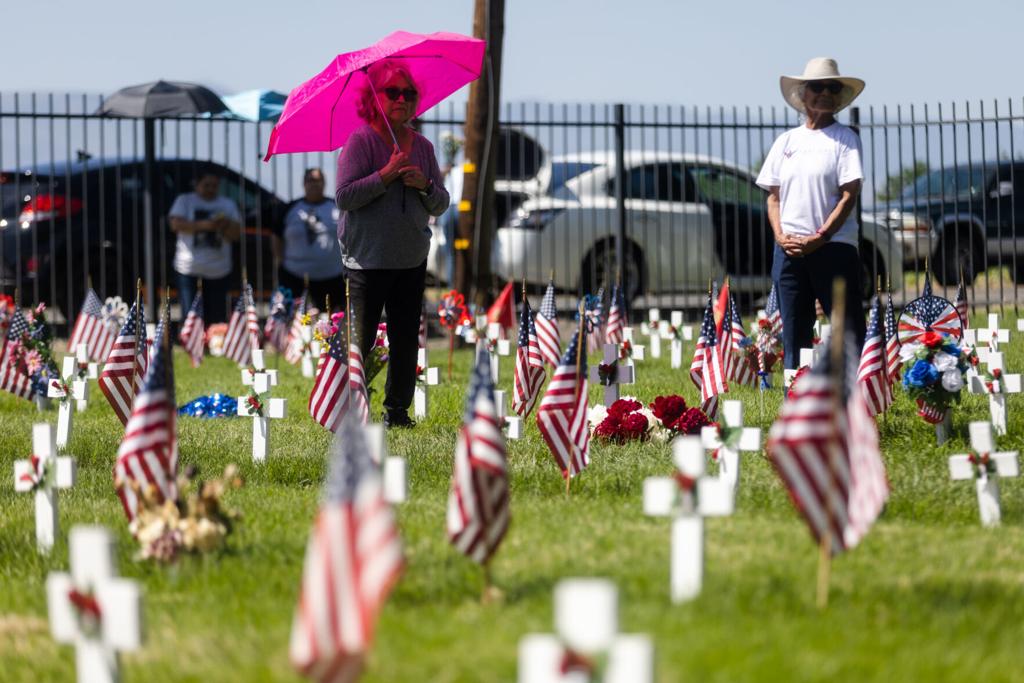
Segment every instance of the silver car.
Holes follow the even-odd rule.
[[[628,285],[627,296],[636,297],[644,293],[705,292],[710,278],[729,276],[734,291],[763,294],[770,288],[770,270],[774,240],[766,217],[765,195],[748,171],[713,157],[667,152],[627,152],[625,186],[626,251],[624,280]],[[614,281],[615,238],[617,231],[616,176],[614,155],[608,151],[555,157],[538,174],[545,191],[527,198],[496,232],[493,257],[494,270],[502,277],[542,285],[551,277],[560,289],[589,292]],[[875,272],[898,283],[902,277],[902,255],[885,227],[865,216],[862,235],[862,260],[865,265],[865,290],[873,289]]]

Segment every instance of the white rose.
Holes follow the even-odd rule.
[[[905,362],[915,358],[917,351],[921,348],[921,344],[913,343],[907,343],[909,344],[904,344],[900,347],[899,358],[901,362]]]
[[[596,404],[588,411],[588,421],[592,430],[598,426],[607,416],[607,408],[602,404]]]
[[[939,372],[944,373],[957,367],[957,358],[949,354],[942,352],[937,352],[934,356],[932,361],[934,366]]]
[[[963,378],[959,370],[955,368],[947,370],[943,374],[941,380],[942,385],[945,390],[952,393],[959,392],[963,385]]]
[[[650,432],[660,425],[660,421],[655,416],[653,412],[648,408],[644,407],[637,411],[634,411],[642,415],[647,419],[648,425],[648,432]]]

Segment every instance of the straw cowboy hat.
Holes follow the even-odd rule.
[[[848,106],[861,92],[865,86],[865,82],[861,79],[840,75],[836,61],[830,58],[812,58],[806,65],[803,74],[799,76],[780,76],[780,87],[785,100],[799,112],[806,113],[804,104],[801,98],[801,86],[810,81],[833,80],[842,83],[844,87],[837,97],[837,112]]]

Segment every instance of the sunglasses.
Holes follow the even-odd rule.
[[[412,102],[418,100],[418,92],[413,88],[408,88],[402,89],[395,87],[388,87],[384,89],[384,93],[390,101],[397,102],[401,96],[406,102]]]
[[[814,93],[819,94],[826,90],[833,95],[837,95],[843,90],[843,84],[836,81],[814,81],[807,83],[806,87]]]

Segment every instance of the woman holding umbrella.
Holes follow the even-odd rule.
[[[858,250],[858,222],[854,212],[863,177],[860,140],[855,132],[836,121],[835,114],[850,104],[864,88],[864,80],[840,75],[834,59],[820,58],[809,60],[801,76],[781,77],[781,88],[786,102],[806,116],[804,124],[780,135],[770,149],[756,183],[769,192],[766,209],[776,242],[772,276],[779,294],[785,369],[797,368],[800,348],[811,347],[816,297],[827,315],[831,315],[833,278],[840,277],[846,281],[847,329],[855,332],[858,349],[863,345],[865,324],[861,309],[861,265]]]
[[[369,353],[382,313],[386,310],[390,351],[382,421],[386,427],[410,427],[414,424],[407,414],[415,389],[417,344],[430,234],[427,222],[431,216],[440,216],[450,204],[432,144],[408,125],[415,114],[420,93],[409,70],[398,60],[382,60],[367,67],[367,82],[357,103],[357,112],[366,124],[351,133],[338,159],[336,201],[341,213],[338,229],[342,260],[349,282],[354,331],[364,357]]]

